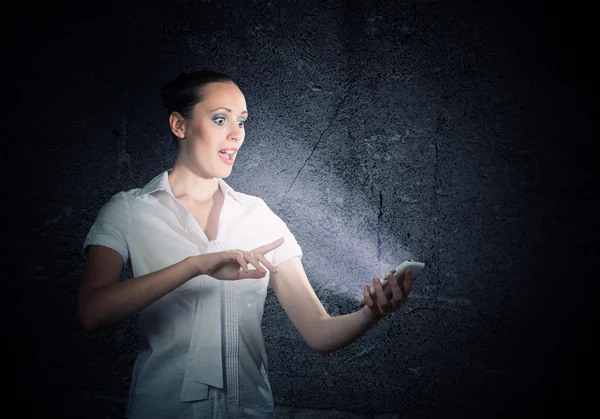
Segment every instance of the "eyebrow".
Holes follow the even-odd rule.
[[[225,107],[221,107],[217,108],[211,111],[212,112],[216,111],[220,109],[224,109],[229,112],[231,113],[233,111],[229,108]],[[247,114],[249,113],[245,110],[240,113],[242,114]]]

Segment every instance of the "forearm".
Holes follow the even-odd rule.
[[[84,301],[80,301],[80,320],[87,331],[96,331],[110,327],[129,319],[146,307],[180,286],[192,278],[200,274],[197,266],[191,258],[187,258],[181,261],[158,271],[124,281],[114,283],[100,287],[92,291]]]
[[[354,342],[368,330],[372,326],[378,321],[366,311],[366,305],[361,309],[349,314],[321,319],[316,329],[318,330],[316,337],[312,346],[317,351],[323,355],[336,351],[345,347]]]

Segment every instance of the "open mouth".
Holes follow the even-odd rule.
[[[223,161],[227,164],[233,164],[234,158],[235,154],[236,156],[236,151],[232,150],[222,150],[218,152],[221,159]]]
[[[220,154],[226,156],[230,158],[234,158],[233,157],[235,153],[234,151],[219,151]]]

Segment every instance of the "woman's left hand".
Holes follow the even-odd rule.
[[[370,289],[367,284],[363,290],[365,304],[363,307],[363,311],[369,320],[375,322],[389,314],[399,309],[401,305],[405,303],[411,290],[413,280],[412,273],[409,269],[404,275],[404,279],[402,282],[402,276],[398,281],[391,272],[387,277],[388,283],[384,289],[378,277],[373,278],[373,285],[375,292],[375,296],[371,297]]]

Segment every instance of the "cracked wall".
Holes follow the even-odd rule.
[[[26,408],[81,418],[121,418],[137,344],[135,319],[110,331],[86,336],[76,324],[75,300],[83,265],[80,247],[101,205],[118,191],[141,186],[174,162],[175,154],[157,92],[160,84],[182,72],[207,66],[231,74],[244,91],[250,112],[246,142],[228,181],[236,190],[262,197],[288,225],[304,250],[304,267],[319,298],[331,316],[356,311],[361,286],[408,258],[427,263],[405,309],[383,320],[352,345],[324,358],[310,351],[269,290],[262,325],[269,356],[269,376],[279,417],[417,418],[428,417],[515,417],[517,410],[530,415],[557,409],[573,414],[575,391],[566,384],[576,378],[576,367],[563,360],[578,359],[573,321],[583,303],[585,274],[569,279],[572,291],[556,305],[566,271],[560,259],[586,260],[594,234],[587,221],[594,212],[585,145],[591,136],[590,92],[578,86],[591,75],[574,61],[586,42],[573,31],[558,36],[536,11],[516,2],[422,1],[347,1],[267,2],[167,1],[154,0],[53,7],[41,14],[50,17],[18,30],[12,49],[10,97],[18,97],[5,156],[9,157],[11,197],[5,206],[8,222],[8,282],[15,358],[19,363],[17,390],[37,401]],[[556,10],[546,8],[548,22],[561,21]]]

